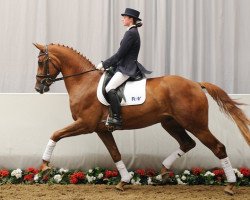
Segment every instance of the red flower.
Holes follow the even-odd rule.
[[[173,171],[170,171],[169,174],[169,178],[171,178],[175,177],[175,175]]]
[[[112,172],[112,177],[117,177],[118,176],[118,172],[119,171],[115,170],[113,171]]]
[[[73,184],[77,184],[78,182],[78,180],[75,176],[71,175],[70,179],[70,183]]]
[[[85,174],[82,172],[77,172],[73,173],[70,177],[70,183],[75,184],[76,184],[80,181],[78,180],[83,180],[85,178]]]
[[[216,169],[218,170],[214,170],[213,172],[215,175],[216,176],[223,176],[224,174],[224,170],[220,169]]]
[[[28,173],[36,174],[40,171],[32,167],[29,168],[27,168],[26,171]]]
[[[246,168],[240,168],[241,175],[242,174],[244,175],[242,176],[249,177],[250,177],[250,169]]]
[[[154,177],[156,174],[155,170],[153,169],[146,169],[146,175],[150,177]]]
[[[24,181],[33,181],[34,179],[34,174],[28,174],[24,176]]]
[[[85,174],[82,172],[77,172],[72,175],[76,174],[75,175],[75,177],[79,180],[83,180],[85,178]]]
[[[118,175],[118,171],[116,170],[110,171],[112,170],[106,170],[104,173],[104,177],[107,178],[117,177]]]
[[[9,171],[7,170],[0,170],[0,177],[5,177],[9,176]]]
[[[145,176],[146,174],[144,169],[138,169],[134,172],[141,176]]]
[[[110,178],[114,176],[113,175],[112,171],[108,170],[106,170],[105,173],[104,177],[106,178]]]
[[[199,175],[202,173],[203,169],[201,168],[200,168],[196,167],[198,168],[193,168],[192,171],[193,174],[198,176]]]

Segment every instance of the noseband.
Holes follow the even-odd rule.
[[[55,68],[57,72],[56,76],[60,73],[60,69],[52,62],[50,56],[49,58],[48,47],[46,44],[45,51],[45,52],[39,54],[38,57],[38,58],[45,55],[45,59],[42,61],[38,61],[38,65],[40,66],[42,65],[44,69],[45,74],[37,74],[36,77],[41,79],[40,83],[44,86],[42,87],[48,87],[53,83],[57,81],[63,80],[67,78],[77,76],[82,75],[89,72],[96,71],[97,69],[95,68],[88,71],[83,72],[71,75],[65,76],[63,76],[59,78],[55,78],[55,76],[51,75],[49,69],[49,63],[52,63],[53,67]]]

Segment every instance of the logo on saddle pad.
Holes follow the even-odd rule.
[[[143,80],[135,81],[127,81],[125,84],[122,96],[121,106],[134,105],[139,105],[145,102],[146,96],[146,79],[141,79]],[[109,105],[109,104],[103,94],[103,86],[106,72],[105,72],[100,79],[97,90],[97,97],[100,102],[105,105]]]

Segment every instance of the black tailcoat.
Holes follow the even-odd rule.
[[[120,47],[116,53],[108,59],[104,61],[103,62],[103,67],[106,69],[110,67],[111,66],[116,67],[116,71],[118,71],[131,77],[135,77],[139,74],[137,73],[140,72],[144,75],[152,72],[146,70],[137,60],[140,48],[140,36],[137,27],[133,26],[135,27],[131,27],[128,31],[126,31],[122,40],[120,43]]]

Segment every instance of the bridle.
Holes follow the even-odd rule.
[[[41,78],[40,84],[41,82],[41,88],[47,90],[47,91],[49,90],[49,86],[53,83],[57,81],[59,81],[63,80],[67,78],[78,76],[85,74],[89,72],[95,71],[98,69],[94,68],[92,69],[87,71],[75,74],[65,76],[59,77],[61,78],[56,78],[56,76],[60,73],[60,69],[53,63],[51,58],[49,56],[48,47],[46,44],[45,51],[46,52],[40,52],[40,55],[39,53],[38,58],[45,55],[45,57],[43,61],[38,61],[38,65],[41,66],[43,66],[44,70],[44,74],[38,74],[37,73],[36,78]],[[50,62],[54,68],[55,68],[57,72],[54,76],[50,74],[49,65]]]
[[[43,66],[44,70],[44,74],[38,74],[37,73],[36,78],[41,78],[41,79],[40,83],[46,86],[50,86],[53,82],[54,78],[55,79],[50,73],[49,66],[49,62],[52,63],[53,66],[56,70],[58,75],[60,72],[60,71],[56,65],[52,62],[50,57],[49,56],[48,51],[48,47],[46,44],[45,51],[46,52],[40,52],[40,55],[39,53],[38,58],[45,55],[45,57],[43,61],[38,61],[38,65],[41,66]]]

